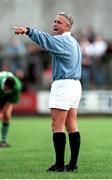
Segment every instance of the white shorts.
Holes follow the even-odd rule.
[[[60,109],[69,110],[71,108],[75,108],[77,109],[81,98],[82,90],[81,84],[79,80],[65,79],[67,80],[57,80],[52,83],[51,90],[49,98],[49,108],[56,108]]]

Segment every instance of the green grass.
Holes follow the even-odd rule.
[[[54,159],[54,153],[52,141],[52,134],[50,126],[50,117],[13,117],[11,124],[10,129],[8,140],[12,147],[4,149],[0,149],[0,179],[92,179],[104,179],[112,178],[112,117],[98,117],[78,118],[78,123],[79,129],[81,133],[81,147],[78,162],[79,169],[77,173],[49,173],[45,170],[53,163]],[[69,153],[68,138],[67,141],[65,158],[66,164],[69,159]]]

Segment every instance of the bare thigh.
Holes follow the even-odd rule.
[[[75,132],[78,131],[77,122],[77,109],[73,108],[71,108],[68,112],[65,124],[66,128],[66,129],[68,132],[69,133]]]
[[[13,106],[14,105],[10,103],[6,103],[5,106],[4,106],[2,111],[3,115],[3,121],[5,122],[9,122],[12,116]]]
[[[52,123],[52,128],[53,132],[64,132],[65,124],[68,112],[67,110],[63,110],[54,108],[51,109]]]

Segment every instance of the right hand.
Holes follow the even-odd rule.
[[[17,33],[17,35],[20,34],[25,34],[27,32],[27,28],[21,27],[17,27],[13,26],[12,28],[14,29],[16,35]]]

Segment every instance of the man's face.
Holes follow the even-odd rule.
[[[11,93],[12,91],[11,87],[10,89],[6,84],[4,87],[4,92],[7,93]]]
[[[65,32],[69,31],[69,26],[67,20],[64,16],[60,15],[57,15],[55,19],[54,18],[53,29],[53,35],[60,35],[64,33]]]

